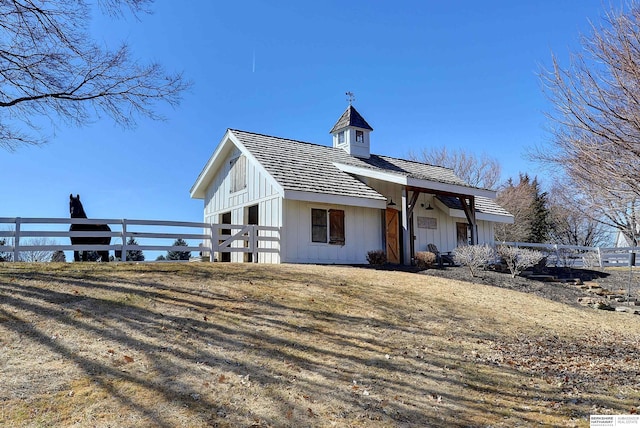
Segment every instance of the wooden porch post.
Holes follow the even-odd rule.
[[[403,238],[403,265],[410,265],[415,252],[414,242],[413,211],[420,193],[419,191],[414,191],[410,199],[406,186],[402,191],[402,216]]]
[[[410,265],[411,259],[411,241],[410,220],[408,192],[405,186],[402,190],[402,202],[401,200],[402,214],[403,248],[402,257],[403,258],[402,263],[405,265]]]
[[[470,226],[471,230],[471,245],[478,245],[477,234],[476,212],[475,207],[475,197],[470,195],[468,198],[469,202],[467,204],[467,198],[460,196],[458,198],[460,201],[466,217]]]

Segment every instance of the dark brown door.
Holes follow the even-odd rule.
[[[468,232],[468,224],[466,223],[456,223],[457,237],[457,245],[459,246],[464,245],[468,245],[469,243]]]
[[[400,264],[400,249],[398,211],[388,207],[385,214],[386,236],[386,253],[388,262],[394,264]]]

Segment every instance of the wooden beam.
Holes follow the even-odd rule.
[[[475,198],[475,196],[466,194],[456,193],[443,191],[432,189],[427,188],[411,187],[407,187],[407,191],[408,190],[416,192],[436,195],[447,196],[458,198],[468,198],[470,197]]]
[[[414,208],[415,208],[420,192],[419,190],[413,190],[413,193],[408,204],[407,209],[408,217],[412,218]]]
[[[467,204],[467,197],[463,197],[459,196],[458,198],[461,204],[466,217],[471,228],[471,244],[476,246],[477,242],[477,232],[475,202],[475,196],[468,196],[469,201]]]

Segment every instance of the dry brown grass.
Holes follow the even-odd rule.
[[[639,318],[630,315],[575,308],[510,290],[407,273],[345,267],[199,264],[0,264],[0,426],[44,426],[273,427],[440,426],[444,427],[523,426],[588,426],[589,413],[632,413],[640,398]]]

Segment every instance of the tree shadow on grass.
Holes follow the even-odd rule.
[[[182,420],[164,409],[178,409],[191,425],[323,426],[331,421],[345,425],[365,420],[389,426],[473,426],[480,420],[500,420],[513,409],[489,405],[478,398],[483,394],[516,405],[524,396],[537,397],[541,392],[531,385],[509,385],[523,375],[513,368],[503,367],[498,370],[463,353],[469,351],[453,337],[429,329],[442,321],[442,314],[385,307],[384,296],[366,293],[352,284],[336,285],[332,277],[310,276],[304,282],[278,270],[271,279],[278,285],[252,284],[266,281],[263,270],[250,267],[223,271],[210,267],[183,270],[166,267],[159,273],[148,267],[130,276],[101,271],[63,272],[32,271],[0,277],[0,327],[29,343],[81,372],[129,412],[137,414],[150,425],[164,427],[175,426]],[[295,287],[317,287],[304,300],[296,300]],[[463,314],[449,314],[449,324],[469,325],[469,320]],[[338,306],[350,291],[356,295],[348,306],[332,308],[322,301]],[[512,417],[521,423],[535,422],[524,410]],[[269,293],[270,287],[293,288],[292,294]],[[246,285],[228,289],[219,285],[226,280]],[[6,388],[2,400],[15,399]],[[562,401],[559,391],[547,399]],[[132,385],[131,391],[119,387],[124,383]],[[55,340],[52,329],[63,332]],[[615,407],[613,400],[599,405]],[[493,377],[481,373],[489,368]],[[95,341],[99,346],[83,345]],[[485,334],[476,340],[488,340]]]

